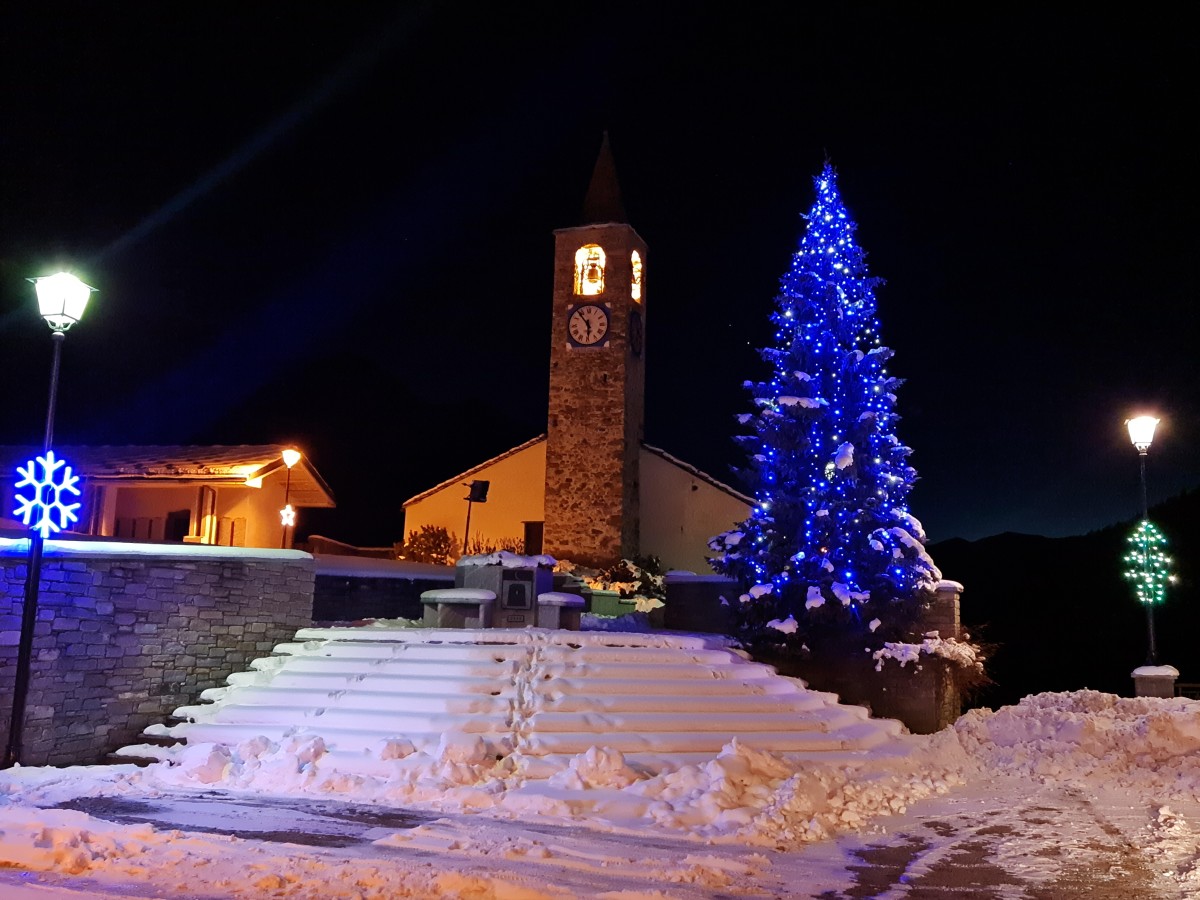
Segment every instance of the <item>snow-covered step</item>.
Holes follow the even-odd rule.
[[[311,641],[302,643],[282,644],[275,647],[275,654],[299,657],[326,657],[348,659],[381,659],[436,660],[444,659],[477,660],[501,662],[511,659],[523,659],[531,652],[527,645],[489,645],[396,643],[348,641]]]
[[[759,678],[744,680],[739,678],[707,679],[666,679],[653,684],[654,693],[665,696],[777,695],[789,695],[803,689],[793,682],[780,678]],[[595,674],[585,678],[577,677],[578,671],[573,669],[570,674],[546,679],[543,688],[549,696],[568,695],[590,696],[595,695],[618,696],[646,694],[651,684],[645,678],[618,678]]]
[[[820,732],[772,731],[745,733],[734,730],[721,731],[659,732],[648,734],[625,732],[609,732],[601,734],[575,733],[537,733],[529,736],[517,747],[524,753],[539,756],[551,753],[564,754],[580,754],[597,745],[627,753],[642,753],[707,752],[714,755],[733,738],[750,747],[781,752],[868,749],[890,740],[892,736],[879,729],[846,730],[829,733]]]
[[[176,711],[188,721],[168,729],[170,736],[188,741],[235,744],[261,735],[277,742],[286,736],[320,737],[330,753],[364,766],[383,765],[404,747],[435,748],[445,733],[462,733],[482,739],[489,753],[562,757],[603,745],[638,758],[712,756],[733,738],[756,748],[794,754],[838,754],[849,757],[892,740],[902,729],[897,722],[871,720],[865,708],[841,706],[834,695],[807,690],[803,682],[778,675],[774,668],[752,661],[722,638],[696,635],[510,630],[392,629],[367,627],[301,630],[295,642],[278,645],[275,655],[254,661],[250,671],[231,675],[227,687],[204,693],[203,702]]]
[[[483,676],[461,676],[454,678],[443,677],[441,673],[429,673],[418,676],[387,673],[355,673],[295,672],[285,670],[269,680],[239,682],[231,679],[229,683],[243,688],[264,687],[271,689],[304,688],[310,689],[343,690],[352,689],[357,692],[389,694],[419,692],[433,694],[446,693],[455,694],[464,693],[497,695],[505,690],[510,690],[515,679],[496,678],[493,672]]]
[[[323,727],[269,724],[229,723],[196,723],[175,726],[171,735],[186,740],[189,744],[204,743],[215,743],[235,746],[240,743],[263,736],[278,743],[286,737],[319,738],[328,746],[340,753],[350,754],[368,752],[377,753],[390,742],[407,742],[417,749],[436,748],[443,739],[444,732],[414,731],[399,735],[364,729],[338,729]],[[470,733],[484,741],[489,751],[499,756],[514,751],[514,739],[511,734],[480,729]]]
[[[291,724],[342,730],[354,730],[363,726],[362,710],[342,709],[335,707],[295,707],[277,706],[268,708],[227,705],[218,710],[208,721],[214,724]],[[370,717],[370,730],[388,735],[400,735],[413,731],[459,731],[468,733],[478,731],[503,731],[509,728],[510,717],[508,708],[504,707],[477,714],[446,714],[397,711],[373,711]]]
[[[775,694],[729,693],[716,694],[707,692],[695,695],[668,695],[655,691],[632,695],[611,696],[599,693],[592,695],[550,693],[542,695],[542,709],[546,712],[562,713],[566,712],[595,711],[603,712],[684,713],[694,716],[714,712],[751,712],[800,714],[821,709],[827,705],[824,701],[801,692],[789,695]]]
[[[325,690],[299,687],[255,686],[241,689],[236,696],[238,704],[249,706],[267,706],[279,704],[292,707],[303,706],[332,706],[373,711],[381,708],[381,694],[386,694],[386,708],[440,712],[473,713],[492,708],[498,698],[511,703],[517,695],[515,685],[502,685],[489,680],[478,685],[490,690],[473,692],[441,691],[413,691],[410,684],[402,685],[410,690],[371,691]]]
[[[708,681],[728,679],[746,680],[759,678],[766,679],[776,677],[773,668],[754,663],[699,664],[689,663],[647,662],[643,664],[628,662],[615,663],[609,662],[594,663],[582,654],[575,662],[569,663],[538,664],[536,668],[537,677],[548,679],[570,676],[583,678],[598,677],[648,681],[663,680],[692,681]]]
[[[367,659],[305,656],[288,660],[287,670],[291,672],[315,672],[325,674],[338,673],[346,675],[367,674],[405,674],[447,677],[469,676],[494,677],[501,674],[514,675],[521,669],[516,659],[500,662],[476,660],[417,660],[395,659]]]
[[[572,713],[540,712],[528,717],[529,727],[541,733],[572,733],[587,732],[604,735],[614,732],[667,733],[695,731],[699,723],[697,714],[643,713],[620,710],[611,714],[593,711]],[[740,733],[787,731],[815,731],[828,732],[862,719],[837,711],[822,715],[798,716],[790,712],[733,712],[709,711],[704,714],[702,723],[704,730]]]

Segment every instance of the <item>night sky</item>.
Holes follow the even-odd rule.
[[[51,344],[26,278],[69,266],[100,291],[64,346],[57,443],[186,443],[299,442],[334,489],[339,510],[304,513],[298,530],[371,545],[400,539],[402,500],[545,430],[553,228],[575,225],[603,130],[608,129],[630,221],[647,242],[647,440],[723,479],[731,479],[733,416],[748,407],[740,383],[766,372],[753,349],[769,341],[768,313],[813,199],[812,180],[829,157],[875,275],[884,342],[896,351],[901,436],[921,477],[910,504],[934,540],[1016,531],[1054,536],[1085,533],[1138,512],[1137,459],[1121,423],[1144,408],[1165,418],[1148,465],[1151,502],[1200,484],[1195,298],[1197,176],[1195,156],[1196,36],[1179,21],[1129,13],[967,8],[933,17],[902,4],[833,4],[834,9],[698,14],[687,4],[264,4],[6,4],[0,15],[0,344],[10,387],[0,417],[0,443],[36,443],[42,435]]]

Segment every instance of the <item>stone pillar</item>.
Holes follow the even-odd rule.
[[[1135,669],[1131,674],[1134,680],[1135,692],[1135,697],[1147,697],[1170,698],[1175,697],[1175,683],[1179,675],[1178,670],[1171,666],[1142,666]]]
[[[963,587],[958,582],[943,580],[936,587],[923,618],[923,627],[925,631],[937,631],[942,639],[961,639],[960,596]]]

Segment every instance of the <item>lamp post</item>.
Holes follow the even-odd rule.
[[[463,544],[463,556],[467,554],[469,539],[470,524],[472,505],[476,503],[485,503],[491,481],[475,480],[464,484],[470,490],[467,498],[468,506]]]
[[[1143,532],[1145,535],[1145,525],[1149,522],[1148,511],[1148,499],[1146,481],[1146,460],[1159,419],[1148,415],[1144,415],[1127,420],[1126,424],[1131,442],[1139,453]],[[1150,665],[1155,665],[1157,656],[1153,615],[1153,602],[1145,602],[1147,614],[1148,636],[1148,661]],[[1148,536],[1140,549],[1144,577],[1148,579],[1150,563],[1150,551]]]
[[[29,279],[35,286],[40,313],[52,330],[53,355],[43,449],[44,457],[52,459],[51,455],[62,345],[68,328],[81,319],[93,289],[73,275],[59,273],[51,276]],[[20,763],[27,696],[29,685],[34,628],[36,623],[45,528],[34,527],[31,531],[20,635],[13,691],[13,698],[7,745],[0,768],[8,768]]]
[[[290,448],[282,451],[282,457],[287,470],[285,486],[285,505],[280,511],[282,526],[281,549],[286,549],[288,528],[294,528],[295,520],[295,511],[290,502],[290,485],[292,468],[301,458],[300,452]]]

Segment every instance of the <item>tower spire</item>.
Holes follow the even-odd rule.
[[[604,130],[602,142],[584,202],[580,225],[590,225],[612,223],[628,224],[622,201],[607,130]]]

